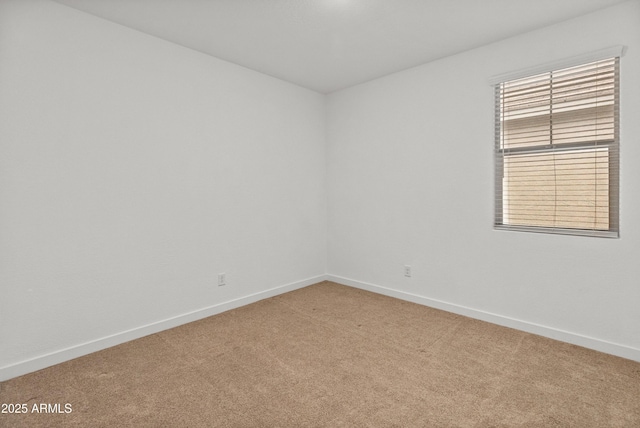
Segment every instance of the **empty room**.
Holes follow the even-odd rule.
[[[640,0],[0,0],[0,427],[640,427]]]

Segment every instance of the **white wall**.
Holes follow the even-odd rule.
[[[326,254],[325,133],[324,96],[126,28],[51,2],[33,0],[0,2],[0,373],[6,378],[194,318],[323,279]],[[227,287],[216,286],[218,272],[227,272]]]
[[[328,98],[328,272],[334,280],[528,330],[640,360],[640,170],[640,2],[634,1],[506,40],[331,94]],[[608,239],[493,231],[493,90],[487,81],[493,76],[620,44],[629,47],[621,62],[621,239]],[[404,264],[413,266],[413,278],[402,277]]]

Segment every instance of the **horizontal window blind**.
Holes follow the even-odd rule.
[[[495,227],[544,232],[608,236],[618,236],[618,173],[619,157],[618,129],[619,103],[619,58],[616,57],[499,83],[495,86],[496,106],[496,188]]]

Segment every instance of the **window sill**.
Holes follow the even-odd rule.
[[[505,231],[527,232],[565,235],[582,236],[608,238],[619,238],[619,231],[613,231],[593,230],[585,229],[557,228],[528,226],[514,226],[494,224],[494,230]]]

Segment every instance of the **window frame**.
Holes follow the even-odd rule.
[[[614,94],[614,128],[612,141],[595,141],[557,144],[542,144],[538,145],[504,149],[502,145],[502,130],[501,117],[502,111],[501,90],[502,84],[511,81],[582,65],[598,61],[615,58],[615,76],[619,78],[620,59],[625,51],[625,46],[617,46],[516,72],[496,76],[489,80],[494,89],[494,100],[495,104],[494,119],[495,132],[494,153],[495,172],[494,203],[494,230],[505,230],[553,234],[587,236],[614,238],[619,238],[619,216],[619,146],[620,142],[619,127],[619,107],[620,103],[619,80],[615,81]],[[550,153],[569,153],[581,150],[597,150],[604,147],[608,152],[609,202],[608,230],[544,226],[504,224],[503,190],[503,177],[505,169],[505,160],[507,156],[516,155]],[[550,107],[554,104],[550,98]]]

